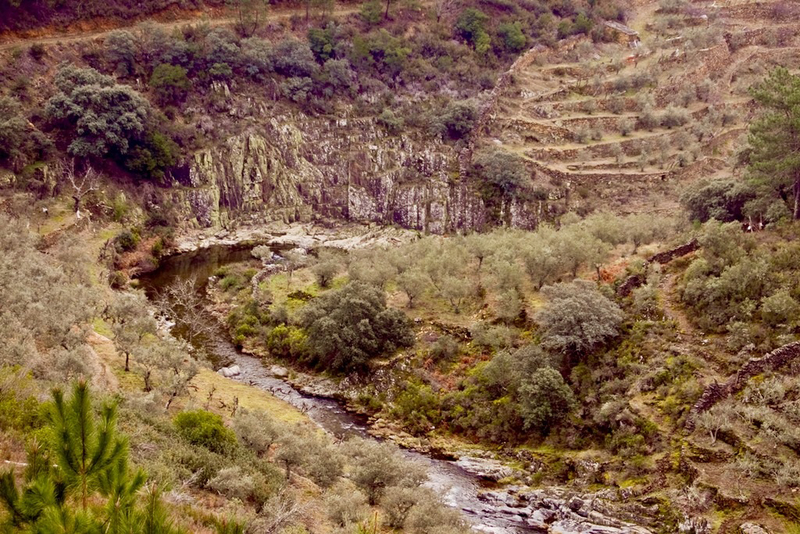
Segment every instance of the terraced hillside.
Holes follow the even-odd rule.
[[[674,209],[682,188],[694,180],[730,174],[736,163],[735,154],[743,148],[747,126],[755,111],[747,91],[754,82],[778,64],[793,70],[800,67],[800,7],[797,3],[695,2],[664,1],[635,7],[630,24],[640,37],[636,44],[595,44],[585,36],[565,42],[558,50],[533,49],[518,60],[507,75],[484,118],[482,144],[498,146],[522,156],[535,171],[534,186],[548,190],[551,199],[562,199],[567,207],[580,209],[611,208],[624,213]]]

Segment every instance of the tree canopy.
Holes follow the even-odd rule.
[[[400,347],[409,346],[414,342],[409,320],[401,311],[387,308],[383,291],[363,282],[352,282],[342,288],[323,295],[310,304],[304,314],[302,321],[308,332],[311,350],[318,366],[337,372],[343,372],[364,369],[371,359],[391,352]]]
[[[794,220],[800,218],[800,76],[790,74],[786,68],[778,67],[761,83],[752,88],[751,94],[756,102],[764,108],[764,114],[751,124],[749,139],[751,147],[749,171],[752,180],[773,194],[790,203]]]
[[[595,284],[584,280],[576,280],[569,283],[556,284],[542,288],[542,292],[548,299],[547,305],[536,314],[535,318],[542,330],[542,344],[547,348],[569,355],[578,355],[591,350],[616,335],[623,316],[621,309],[616,304],[599,292]]]
[[[55,123],[72,132],[72,139],[68,148],[70,154],[81,157],[92,156],[102,157],[112,152],[127,154],[132,140],[140,139],[144,135],[148,116],[151,112],[150,104],[145,98],[129,86],[117,84],[113,78],[102,74],[92,68],[82,69],[69,64],[59,69],[54,82],[59,92],[48,100],[45,110],[46,115]]]

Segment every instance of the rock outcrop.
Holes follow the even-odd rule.
[[[331,119],[286,116],[274,117],[262,126],[230,138],[223,144],[197,152],[171,175],[175,186],[167,192],[173,204],[179,207],[188,227],[207,228],[262,224],[269,221],[300,222],[328,219],[389,224],[436,234],[468,229],[482,229],[487,223],[487,210],[477,186],[466,177],[459,152],[448,144],[428,138],[389,135],[372,119]],[[501,218],[516,227],[531,228],[536,225],[540,207],[535,203],[514,202],[504,206]]]

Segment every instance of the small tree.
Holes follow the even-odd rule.
[[[520,412],[526,429],[535,429],[545,434],[552,424],[563,419],[576,405],[573,393],[558,371],[550,367],[544,367],[534,372],[531,376],[524,378],[519,388],[519,394]]]
[[[111,321],[114,337],[114,343],[117,349],[125,355],[125,372],[130,371],[130,355],[140,347],[143,339],[148,334],[155,335],[157,325],[155,320],[148,311],[146,297],[139,293],[133,292],[117,294],[106,310],[106,318]]]
[[[530,174],[526,168],[523,160],[515,154],[499,149],[478,153],[473,160],[474,171],[481,181],[481,185],[485,196],[500,198],[504,200],[509,200],[517,197],[522,189],[530,182]]]
[[[218,330],[216,324],[208,318],[202,296],[199,292],[197,279],[193,278],[182,280],[176,280],[158,294],[156,301],[161,313],[173,320],[183,329],[187,339],[190,343],[194,343],[198,338],[210,336]]]
[[[240,442],[259,456],[265,456],[270,450],[272,446],[283,434],[281,427],[277,424],[268,413],[256,412],[251,412],[242,410],[233,421],[233,428]]]
[[[424,272],[416,268],[412,268],[401,273],[397,278],[397,284],[407,296],[408,300],[407,308],[413,308],[415,299],[424,294],[430,285],[430,280]]]
[[[317,280],[318,285],[323,288],[328,288],[331,284],[334,278],[341,268],[341,262],[338,256],[334,253],[323,249],[319,254],[316,263],[313,265],[312,270]]]
[[[479,53],[485,53],[489,47],[489,37],[486,31],[486,24],[489,20],[488,16],[480,10],[473,8],[466,8],[460,15],[456,23],[456,29],[458,34],[474,47],[473,48]]]
[[[397,448],[387,443],[372,442],[359,439],[354,439],[347,444],[352,466],[350,476],[351,480],[365,492],[371,505],[377,504],[387,488],[392,486],[407,487],[417,487],[425,480],[426,476],[424,471],[419,467],[404,460],[399,456]]]
[[[289,481],[291,476],[291,470],[295,467],[300,466],[303,462],[306,456],[305,449],[305,442],[295,432],[288,432],[281,437],[278,442],[278,449],[275,456],[275,460],[284,466],[287,481]]]
[[[116,435],[116,407],[112,405],[105,405],[102,410],[99,426],[93,417],[89,389],[85,382],[75,383],[70,400],[66,400],[61,390],[57,389],[53,390],[53,401],[48,414],[48,423],[52,430],[52,441],[51,448],[60,471],[68,487],[76,488],[80,498],[80,505],[83,510],[87,509],[90,492],[99,485],[101,477],[109,476],[109,471],[114,468],[127,457],[127,443]]]
[[[61,161],[58,166],[61,175],[71,189],[70,194],[73,200],[76,219],[80,220],[82,216],[80,210],[81,206],[81,202],[85,196],[99,189],[98,175],[91,166],[87,166],[83,172],[79,172],[75,170],[75,160],[71,159],[68,161]]]
[[[50,442],[44,447],[34,442],[28,451],[28,465],[24,475],[25,486],[22,492],[17,488],[15,475],[9,471],[0,475],[0,504],[8,513],[0,527],[5,532],[106,532],[110,533],[129,532],[177,534],[164,510],[158,489],[154,486],[149,487],[143,505],[137,507],[138,495],[146,480],[142,470],[132,472],[128,469],[126,440],[116,434],[116,407],[109,403],[102,408],[99,420],[95,420],[89,389],[85,383],[79,382],[73,386],[71,399],[65,399],[60,389],[53,390],[53,403],[47,407]],[[106,499],[103,505],[89,510],[89,500],[96,501],[99,496]]]
[[[191,85],[187,75],[187,70],[181,66],[168,64],[161,64],[154,69],[149,81],[149,85],[153,88],[158,99],[161,103],[166,105],[179,103],[184,100]]]
[[[227,0],[227,4],[235,10],[237,19],[235,26],[237,32],[244,37],[250,37],[256,32],[268,15],[269,5],[269,0]]]

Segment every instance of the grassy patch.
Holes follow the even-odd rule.
[[[191,382],[190,397],[197,405],[205,406],[210,389],[215,388],[213,399],[209,407],[215,411],[231,411],[227,408],[221,408],[221,402],[227,407],[233,406],[234,396],[238,398],[239,406],[248,410],[266,412],[276,419],[288,423],[296,423],[308,420],[301,412],[289,404],[260,389],[226,378],[211,370],[203,368]]]

